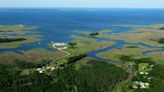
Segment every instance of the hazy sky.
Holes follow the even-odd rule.
[[[0,7],[104,7],[121,8],[121,7],[128,8],[164,8],[164,0],[0,0]]]

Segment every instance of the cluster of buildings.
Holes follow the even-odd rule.
[[[150,66],[142,66],[142,70],[144,71],[139,72],[140,76],[141,74],[145,80],[149,80],[152,78],[148,76],[149,72],[147,72],[151,70],[152,68],[153,70],[154,65],[150,65]],[[133,81],[132,88],[135,89],[145,89],[150,87],[150,84],[148,82],[136,81],[134,83]],[[148,68],[147,67],[149,67],[149,70],[146,71],[144,70]]]
[[[139,81],[141,82],[136,81],[135,82],[134,81],[132,86],[134,89],[138,89],[138,88],[142,89],[149,88],[149,83],[145,82],[146,83]]]
[[[140,72],[141,75],[145,75],[143,74],[147,75],[150,73],[147,72]]]
[[[35,70],[38,71],[40,73],[42,73],[47,70],[53,71],[57,68],[53,67],[47,66],[48,67],[38,68]]]

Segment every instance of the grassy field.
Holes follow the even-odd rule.
[[[112,45],[116,43],[111,41],[106,41],[98,42],[96,39],[92,38],[79,36],[73,35],[72,37],[74,38],[74,42],[78,43],[76,44],[78,45],[74,48],[70,48],[65,50],[71,53],[72,54],[76,54],[74,55],[78,54],[82,54],[93,50],[96,50],[111,46]]]
[[[146,44],[157,46],[164,46],[164,44],[162,44],[158,42],[160,38],[163,38],[164,32],[163,30],[160,30],[160,28],[164,27],[164,25],[162,24],[158,24],[154,25],[143,25],[145,26],[137,25],[122,25],[122,27],[129,27],[133,28],[131,30],[133,31],[126,32],[119,34],[112,33],[112,34],[109,33],[113,31],[109,30],[104,30],[96,31],[100,34],[95,36],[96,37],[100,38],[104,38],[113,39],[122,40],[126,42],[136,43],[141,42],[145,43]],[[77,31],[77,33],[87,35],[87,36],[91,33],[93,32],[83,32]]]
[[[49,51],[45,49],[41,48],[37,48],[39,49],[34,49],[26,51],[23,51],[22,54],[12,52],[8,52],[0,53],[0,63],[11,63],[16,60],[29,62],[34,63],[44,63],[44,62],[53,60],[58,58],[64,55],[65,53],[58,51]]]
[[[136,43],[141,42],[151,45],[158,46],[164,46],[164,44],[157,43],[159,42],[157,41],[161,38],[163,38],[164,32],[164,31],[156,30],[147,30],[143,29],[141,30],[137,30],[132,32],[128,32],[115,35],[110,35],[110,36],[109,38],[122,40],[126,42]]]
[[[163,24],[157,24],[155,25],[146,25],[142,26],[138,25],[122,25],[122,27],[130,27],[134,29],[134,31],[131,31],[119,34],[110,34],[110,32],[107,34],[103,35],[103,33],[98,37],[102,38],[102,37],[110,39],[113,39],[122,40],[126,42],[135,43],[141,42],[149,45],[156,46],[164,46],[164,44],[161,44],[158,42],[161,37],[162,39],[164,35],[164,31],[158,29],[164,26]],[[141,54],[145,51],[150,50],[158,50],[158,48],[148,48],[140,46],[139,47],[135,46],[125,46],[124,48],[120,50],[121,49],[112,49],[111,51],[107,51],[103,53],[98,54],[97,56],[102,57],[108,59],[115,60],[119,60],[118,57],[120,57],[122,55],[131,55],[137,57],[149,57],[153,58],[157,60],[164,60],[163,56],[163,52],[157,52],[146,55]]]
[[[154,48],[147,48],[140,46],[137,48],[128,48],[126,45],[125,47],[120,50],[121,49],[113,49],[109,51],[104,52],[97,55],[97,56],[107,59],[118,61],[120,61],[119,58],[120,56],[124,55],[128,55],[138,57],[149,57],[142,54],[144,51],[151,50],[158,50]]]
[[[38,28],[37,26],[31,26],[17,25],[0,25],[0,34],[5,34],[3,35],[10,34],[22,34],[31,33],[31,30],[34,30]]]
[[[163,27],[164,27],[164,24],[154,24],[152,25],[114,25],[117,26],[121,27],[134,28],[144,28],[155,29],[159,29]]]
[[[164,60],[164,52],[156,52],[146,55],[150,57],[151,57],[156,60],[163,62]]]

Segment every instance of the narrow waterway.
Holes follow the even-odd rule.
[[[148,48],[157,48],[157,50],[148,50],[143,52],[142,54],[145,55],[157,52],[164,52],[164,47],[161,47],[149,45],[141,42],[137,43],[129,43],[122,40],[119,40],[111,39],[107,41],[113,41],[117,43],[113,45],[106,48],[105,48],[98,50],[92,51],[87,53],[88,56],[94,58],[98,60],[109,61],[110,63],[111,60],[104,59],[100,57],[99,57],[96,55],[104,52],[109,51],[113,49],[120,49],[120,50],[124,48],[125,45],[131,45],[142,46]],[[99,39],[100,38],[96,38],[99,42],[101,38]],[[107,40],[106,38],[105,40]]]

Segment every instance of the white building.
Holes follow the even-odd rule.
[[[57,43],[51,42],[53,47],[59,49],[67,49],[68,48],[67,43]]]
[[[42,73],[43,73],[43,70],[41,70],[37,72]]]
[[[51,71],[54,71],[55,69],[55,67],[51,67]]]
[[[45,71],[41,68],[37,68],[37,70],[39,73],[43,73]]]

